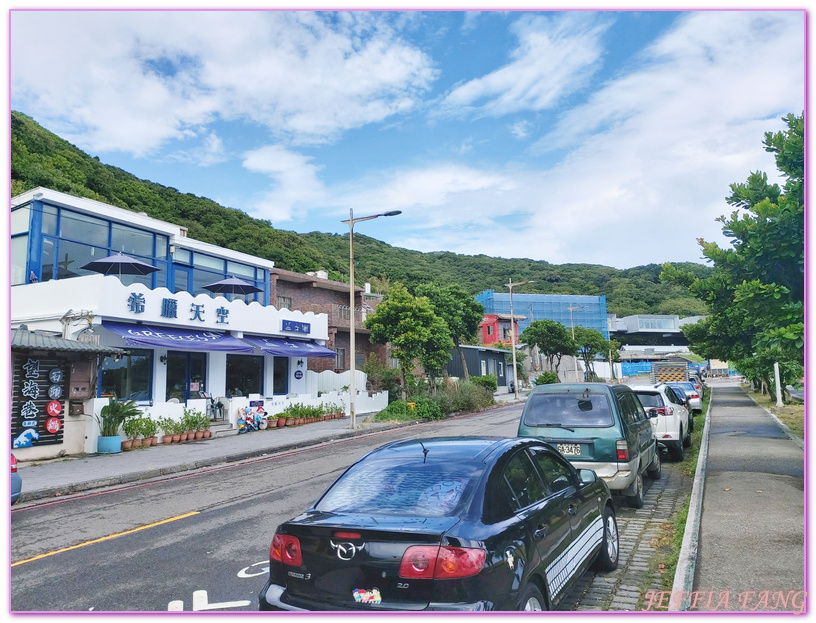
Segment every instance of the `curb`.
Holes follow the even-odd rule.
[[[683,596],[681,600],[670,599],[669,611],[687,611],[689,606],[689,596],[693,588],[699,543],[699,537],[705,482],[705,478],[710,432],[710,417],[713,401],[714,390],[712,387],[704,427],[690,501],[688,515],[672,587],[671,594]]]

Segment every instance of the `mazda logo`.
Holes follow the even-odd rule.
[[[335,543],[334,541],[330,541],[330,545],[336,552],[339,559],[345,561],[350,561],[355,556],[357,552],[362,550],[365,544],[357,545],[349,542]]]

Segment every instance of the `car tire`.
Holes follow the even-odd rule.
[[[654,480],[660,479],[662,474],[662,462],[660,454],[661,454],[660,448],[655,447],[655,455],[654,459],[647,469],[647,473],[648,477]]]
[[[689,430],[683,438],[682,446],[685,448],[691,447],[692,443],[691,434],[691,429],[689,429]]]
[[[638,472],[636,479],[636,490],[635,494],[627,497],[629,505],[633,508],[638,509],[642,508],[644,504],[644,486],[642,473]]]
[[[607,572],[617,570],[620,548],[619,535],[617,527],[616,518],[613,510],[608,506],[604,508],[603,519],[603,539],[601,549],[593,565],[594,569]]]
[[[682,462],[684,459],[684,444],[681,442],[677,442],[677,444],[669,447],[669,452],[673,460],[677,462]]]
[[[548,609],[546,602],[539,589],[533,583],[528,583],[522,592],[519,602],[520,607],[519,608],[520,611],[543,611]]]
[[[689,433],[693,432],[694,430],[694,419],[693,412],[689,410],[689,420],[688,418],[689,426]]]

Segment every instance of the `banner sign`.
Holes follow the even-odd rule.
[[[63,407],[67,382],[66,368],[67,364],[66,360],[50,356],[32,356],[15,353],[12,384],[11,431],[12,449],[62,443],[64,422]]]

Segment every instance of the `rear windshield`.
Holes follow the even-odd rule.
[[[685,390],[694,390],[695,388],[694,384],[689,382],[689,383],[684,382],[682,383],[678,383],[674,385],[671,386],[674,387],[678,387]]]
[[[422,462],[421,457],[418,462],[396,464],[384,461],[366,461],[354,466],[330,488],[316,506],[317,510],[331,512],[440,517],[458,515],[485,468],[483,463],[462,463]]]
[[[528,426],[540,426],[556,424],[569,427],[607,427],[613,425],[613,417],[607,396],[602,394],[564,394],[541,393],[532,395],[528,398],[524,423]]]
[[[664,406],[662,398],[659,393],[645,393],[635,392],[638,398],[644,408],[660,407]]]

